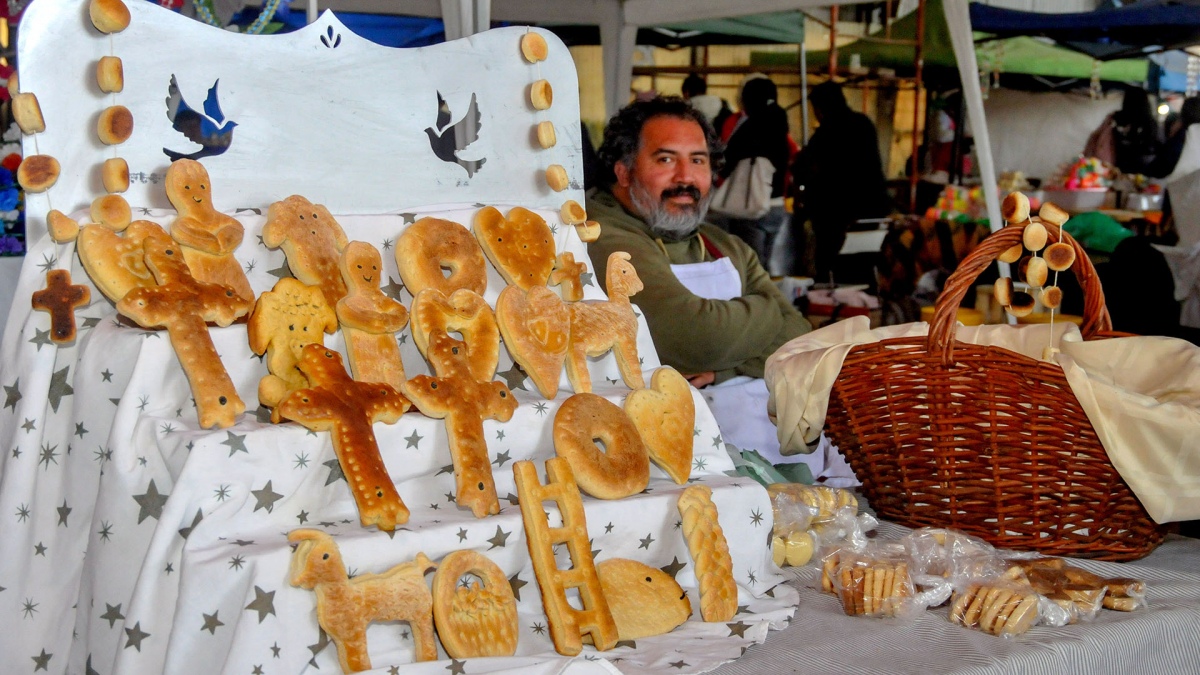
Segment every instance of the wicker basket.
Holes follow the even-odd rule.
[[[961,343],[953,338],[955,314],[968,288],[1001,252],[1021,242],[1021,227],[1008,227],[988,237],[948,279],[927,338],[893,339],[855,347],[849,353],[832,390],[826,432],[841,449],[860,480],[872,507],[883,517],[908,526],[952,527],[983,538],[998,547],[1109,560],[1133,560],[1147,555],[1164,537],[1112,464],[1059,366],[1035,360],[1005,349]],[[1112,328],[1095,269],[1080,246],[1064,232],[1061,237],[1075,248],[1077,259],[1073,269],[1085,293],[1083,336],[1093,340]],[[1052,241],[1060,236],[1058,228],[1046,224]]]

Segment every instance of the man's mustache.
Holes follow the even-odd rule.
[[[659,198],[663,200],[679,196],[690,196],[694,201],[699,202],[702,198],[701,192],[695,186],[687,185],[680,185],[664,189]]]

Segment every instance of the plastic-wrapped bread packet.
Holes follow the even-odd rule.
[[[1041,597],[1027,583],[1000,577],[992,580],[973,582],[956,591],[950,607],[949,618],[951,622],[1002,637],[1012,637],[1024,633],[1041,618]]]
[[[810,561],[814,552],[815,540],[809,530],[814,519],[819,513],[819,509],[793,497],[792,493],[785,491],[773,491],[769,490],[772,501],[774,520],[772,535],[772,552],[774,561],[777,566],[802,566]]]
[[[866,545],[866,533],[878,528],[878,520],[869,514],[858,514],[858,502],[853,493],[844,489],[789,483],[778,483],[767,486],[771,497],[775,518],[772,544],[777,563],[795,566],[806,564],[811,560],[814,551],[835,547],[848,547],[858,549]]]

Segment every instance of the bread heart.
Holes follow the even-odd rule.
[[[693,452],[695,409],[690,386],[686,379],[671,367],[661,367],[653,374],[649,388],[635,390],[626,397],[624,408],[637,429],[647,449],[651,460],[661,468],[678,484],[685,484],[690,474]]]
[[[497,322],[509,353],[533,380],[540,393],[547,399],[553,399],[557,393],[560,377],[567,353],[570,321],[568,308],[555,293],[542,285],[526,291],[514,286],[508,286],[499,295],[496,306]]]
[[[154,279],[145,263],[143,242],[147,237],[154,236],[169,240],[169,235],[158,224],[148,221],[135,221],[126,228],[123,236],[104,226],[95,224],[84,227],[78,236],[77,247],[82,264],[99,290],[113,302],[119,301],[134,288],[156,286]]]
[[[412,334],[418,349],[429,359],[428,346],[431,333],[440,332],[461,334],[466,347],[471,375],[478,381],[487,382],[493,379],[498,362],[500,336],[494,313],[480,294],[468,289],[459,289],[448,297],[440,290],[431,287],[420,291],[414,299],[410,316]]]
[[[512,208],[506,218],[496,208],[488,206],[477,212],[474,221],[474,233],[485,254],[508,284],[527,290],[539,286],[545,286],[550,275],[555,261],[555,246],[552,233],[545,220],[532,211],[519,207]]]

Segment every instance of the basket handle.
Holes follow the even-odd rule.
[[[991,234],[965,258],[947,280],[943,291],[936,303],[935,313],[928,333],[927,346],[930,353],[941,353],[941,363],[948,366],[954,364],[953,351],[957,312],[966,293],[980,274],[1003,252],[1022,241],[1023,226],[1011,225]],[[1112,325],[1099,279],[1090,258],[1076,240],[1057,226],[1043,221],[1048,234],[1048,242],[1062,241],[1072,246],[1077,257],[1072,269],[1084,293],[1084,305],[1082,334],[1085,339],[1092,339],[1100,332],[1111,331]]]

